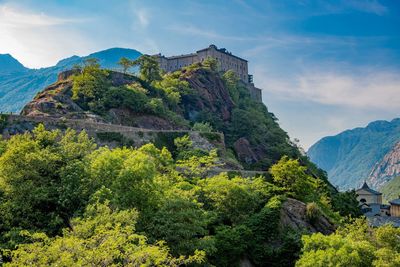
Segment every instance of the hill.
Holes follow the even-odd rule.
[[[74,265],[89,262],[94,266],[116,264],[183,266],[293,266],[301,250],[301,235],[305,233],[331,234],[346,215],[359,213],[355,196],[352,192],[339,193],[329,183],[324,174],[311,163],[288,138],[266,106],[252,97],[247,86],[236,77],[232,71],[219,72],[216,59],[209,59],[172,73],[161,74],[153,57],[141,56],[139,75],[134,75],[103,69],[94,61],[82,67],[60,73],[57,81],[38,94],[23,109],[20,115],[0,115],[0,129],[5,139],[0,140],[0,225],[0,254],[6,265],[24,266],[36,261],[44,265]],[[253,174],[251,178],[244,178],[243,169]]]
[[[395,119],[389,122],[387,121],[379,121],[371,122],[367,127],[350,130],[345,131],[337,135],[323,138],[309,148],[307,153],[311,161],[321,168],[327,171],[330,182],[336,186],[338,186],[342,189],[356,188],[360,186],[364,180],[368,178],[373,171],[374,167],[385,157],[400,139],[400,119]]]
[[[10,55],[0,55],[0,112],[19,112],[25,104],[31,100],[39,91],[56,81],[58,73],[65,70],[70,69],[77,64],[81,64],[86,58],[97,58],[102,66],[106,68],[118,68],[117,62],[122,57],[126,57],[132,59],[136,59],[142,54],[134,49],[112,48],[101,51],[83,57],[75,56],[59,61],[55,66],[46,68],[36,69],[30,69],[25,67]]]

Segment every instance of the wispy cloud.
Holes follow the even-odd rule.
[[[14,7],[6,5],[0,5],[0,25],[3,27],[26,27],[47,26],[58,25],[73,21],[70,19],[62,19],[48,16],[42,13],[32,13],[28,11],[24,10],[18,9]]]
[[[150,15],[148,11],[145,9],[141,8],[137,10],[135,10],[135,13],[138,20],[140,26],[144,28],[147,27],[150,21]]]
[[[400,73],[397,71],[369,70],[354,71],[355,74],[338,72],[329,72],[319,71],[316,69],[295,75],[292,79],[264,78],[268,76],[262,70],[256,68],[256,75],[261,78],[260,83],[261,87],[268,92],[285,99],[295,101],[309,101],[326,105],[344,106],[359,109],[374,109],[390,111],[397,111],[400,107],[400,98],[398,97],[400,90]]]

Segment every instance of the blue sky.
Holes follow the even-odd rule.
[[[20,0],[6,1],[0,0],[0,53],[10,53],[28,67],[41,67],[53,65],[59,60],[74,54],[83,55],[111,47],[124,47],[133,48],[145,53],[161,53],[171,55],[191,52],[205,47],[213,43],[249,60],[249,67],[257,86],[263,89],[263,98],[270,111],[275,113],[284,129],[294,138],[299,138],[302,145],[306,148],[323,136],[335,134],[343,130],[365,125],[372,120],[383,119],[389,120],[400,116],[400,1],[358,0],[315,1],[307,0],[290,1],[280,0],[247,1],[197,0],[112,1],[98,0]]]

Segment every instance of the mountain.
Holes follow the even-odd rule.
[[[105,50],[101,51],[83,57],[75,56],[61,60],[55,66],[38,69],[32,69],[26,68],[9,54],[4,55],[0,55],[0,112],[19,112],[25,104],[31,100],[40,90],[55,82],[57,78],[58,73],[65,70],[70,69],[77,64],[81,64],[86,58],[97,58],[103,68],[109,68],[111,69],[118,68],[117,62],[122,57],[126,57],[132,59],[136,59],[142,54],[134,49],[114,48]]]
[[[14,58],[9,54],[0,54],[0,74],[10,73],[17,72],[22,72],[26,70],[27,70],[19,61]]]
[[[395,119],[389,122],[381,120],[372,122],[365,128],[357,128],[345,131],[337,135],[323,138],[310,147],[307,153],[311,161],[327,172],[330,182],[342,189],[356,188],[361,185],[363,181],[372,175],[370,179],[373,180],[372,176],[376,175],[377,171],[374,171],[374,167],[380,169],[385,163],[379,164],[379,162],[384,161],[384,157],[393,149],[396,143],[400,141],[400,119]]]

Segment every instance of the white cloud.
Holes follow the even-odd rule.
[[[150,21],[150,17],[149,12],[145,9],[142,8],[135,11],[135,13],[136,15],[140,26],[144,28],[147,27]]]
[[[79,30],[71,28],[71,24],[80,23],[85,20],[80,19],[62,18],[54,16],[50,16],[43,13],[31,11],[21,6],[6,4],[0,4],[0,34],[1,38],[0,47],[0,53],[10,53],[28,67],[40,67],[53,65],[60,59],[75,53],[86,53],[89,42]]]
[[[400,74],[396,71],[372,70],[355,70],[351,73],[333,72],[326,72],[316,69],[295,75],[292,79],[269,78],[268,74],[261,68],[255,67],[255,74],[259,79],[259,86],[268,92],[287,100],[298,101],[310,101],[321,104],[328,105],[342,106],[360,109],[374,109],[388,111],[394,111],[399,110],[400,106]]]

